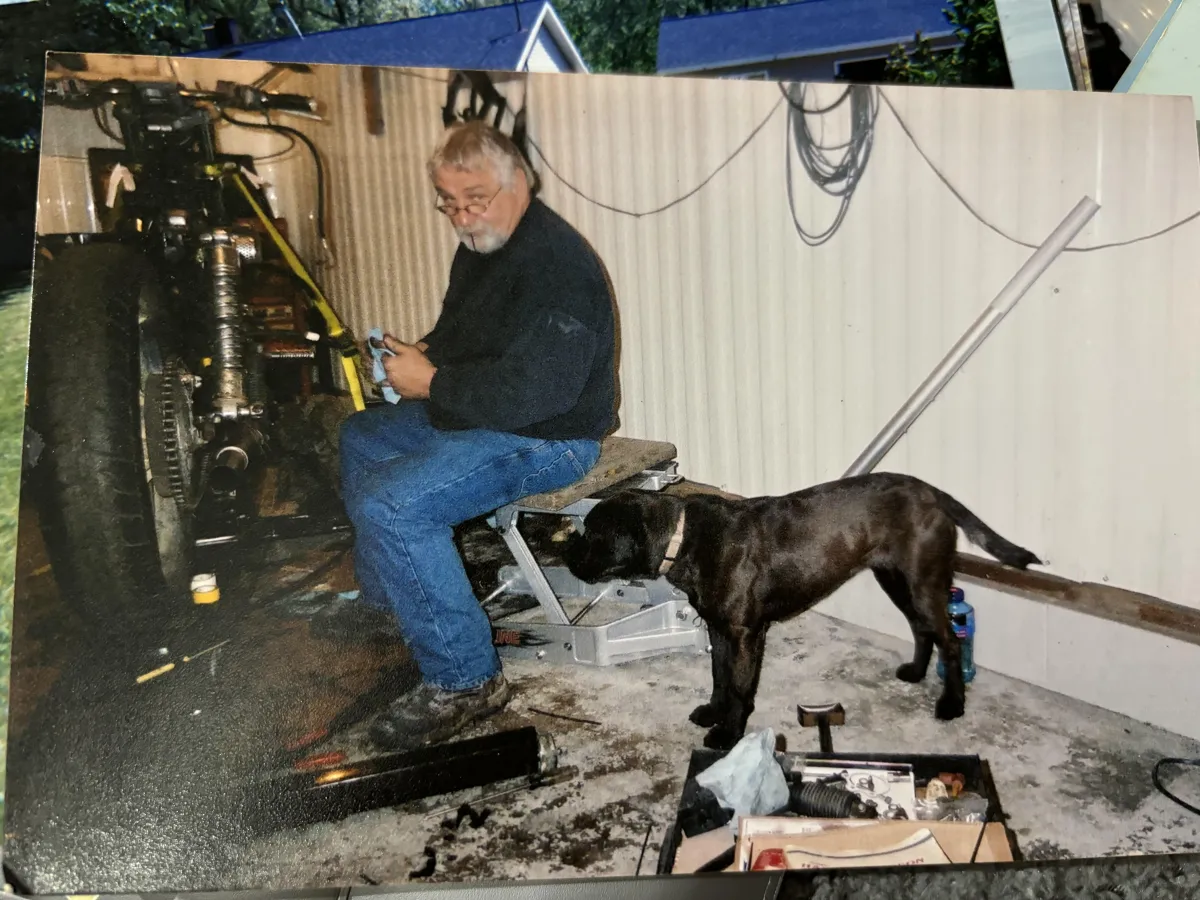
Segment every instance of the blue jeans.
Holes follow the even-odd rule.
[[[355,530],[355,567],[364,602],[394,611],[406,644],[427,683],[446,690],[464,690],[478,686],[499,673],[501,666],[492,638],[491,623],[471,587],[453,539],[453,527],[529,495],[562,488],[584,477],[599,459],[600,443],[592,440],[544,440],[487,430],[441,431],[431,426],[425,401],[402,401],[353,414],[340,429],[340,462],[343,498]]]

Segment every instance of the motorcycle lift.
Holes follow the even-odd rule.
[[[612,436],[604,440],[598,462],[583,479],[561,490],[530,496],[496,510],[487,521],[500,534],[518,564],[501,568],[498,587],[492,596],[533,595],[539,607],[506,618],[503,624],[493,623],[494,642],[503,657],[603,667],[675,652],[702,654],[709,652],[708,630],[684,594],[661,577],[652,581],[618,580],[592,585],[576,579],[565,566],[541,566],[518,528],[523,515],[553,515],[570,518],[578,532],[584,532],[583,519],[604,497],[625,489],[656,491],[683,479],[677,472],[676,449],[673,444]],[[618,617],[605,622],[585,624],[586,617],[618,611]]]

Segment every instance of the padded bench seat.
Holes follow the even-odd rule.
[[[559,513],[581,500],[600,497],[605,492],[618,488],[625,482],[648,469],[673,460],[677,454],[677,448],[671,443],[611,436],[602,440],[600,457],[596,465],[579,481],[558,490],[529,496],[519,500],[518,504],[523,510],[548,513]]]

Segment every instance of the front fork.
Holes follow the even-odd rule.
[[[242,254],[247,251],[240,248],[234,235],[225,229],[217,228],[201,236],[205,254],[215,328],[212,366],[215,383],[212,418],[213,423],[233,421],[246,417],[260,417],[265,409],[260,397],[250,398],[247,392],[247,355],[245,319],[239,292]]]
[[[201,236],[209,287],[213,323],[211,369],[213,388],[210,411],[207,417],[209,428],[216,438],[212,486],[217,489],[232,490],[250,466],[252,453],[259,449],[259,436],[255,421],[264,417],[265,399],[255,387],[260,380],[248,371],[249,352],[245,314],[240,294],[243,259],[253,259],[256,254],[254,238],[234,234],[223,228],[215,228]]]

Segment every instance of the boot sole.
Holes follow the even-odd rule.
[[[420,743],[409,745],[397,742],[383,741],[368,733],[369,738],[375,747],[388,752],[401,752],[419,749],[444,742],[456,736],[470,726],[486,721],[504,710],[512,698],[511,686],[506,683],[503,688],[490,698],[486,705],[448,725],[427,734]]]

